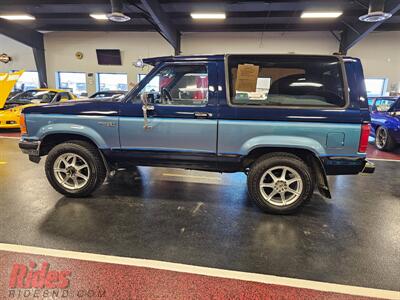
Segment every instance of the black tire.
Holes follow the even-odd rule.
[[[60,193],[69,197],[84,197],[88,196],[100,186],[104,181],[107,175],[107,171],[102,158],[96,146],[88,142],[77,140],[72,140],[70,141],[56,145],[48,154],[45,164],[45,170],[47,178],[53,188]],[[78,155],[86,161],[90,169],[90,173],[86,184],[80,188],[75,190],[66,188],[61,185],[56,178],[53,168],[56,161],[59,156],[66,153],[73,153]]]
[[[277,214],[289,214],[294,212],[312,196],[314,189],[314,178],[310,168],[302,159],[295,155],[283,152],[278,152],[274,153],[271,153],[264,155],[258,159],[252,164],[248,177],[248,189],[250,196],[256,205],[265,212]],[[279,206],[269,202],[265,198],[262,194],[260,188],[260,182],[265,172],[270,169],[279,166],[288,167],[296,171],[300,176],[303,187],[299,197],[292,203],[285,206]]]
[[[394,149],[396,145],[396,143],[394,139],[392,137],[387,129],[388,128],[382,127],[384,126],[379,126],[376,131],[375,138],[375,144],[378,149],[382,151],[389,151]],[[381,131],[387,137],[385,141],[383,143],[379,135]]]

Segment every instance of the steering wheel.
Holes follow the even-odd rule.
[[[167,100],[167,102],[171,102],[172,101],[172,97],[168,90],[166,88],[162,88],[161,93],[161,97],[164,98],[164,95]]]

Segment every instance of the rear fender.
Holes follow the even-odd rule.
[[[252,150],[265,147],[266,148],[291,148],[304,149],[310,151],[318,156],[325,155],[326,153],[325,148],[317,141],[311,138],[295,136],[285,136],[268,135],[264,136],[260,136],[254,137],[246,141],[241,147],[240,152],[247,154],[251,152]]]

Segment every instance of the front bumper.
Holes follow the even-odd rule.
[[[40,155],[40,141],[20,140],[19,145],[19,147],[23,153],[28,154],[30,157],[33,156],[39,157]]]

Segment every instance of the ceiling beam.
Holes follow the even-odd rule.
[[[0,19],[0,33],[23,44],[32,48],[35,62],[39,77],[40,85],[42,87],[47,87],[47,79],[45,58],[44,49],[44,41],[43,34],[22,25],[13,23],[6,20]]]
[[[368,23],[357,20],[350,24],[346,24],[347,28],[342,32],[341,40],[339,48],[339,52],[345,54],[352,47],[381,25],[385,22]],[[394,14],[400,10],[400,0],[386,0],[385,3],[385,11],[394,15]]]
[[[46,88],[48,87],[47,78],[46,64],[45,55],[45,51],[42,49],[32,48],[34,58],[38,73],[40,87],[42,88]]]
[[[172,46],[175,50],[175,55],[180,54],[180,33],[170,19],[161,6],[158,0],[142,0],[143,7],[147,10],[155,24],[159,27],[160,33]]]
[[[0,19],[0,33],[13,39],[21,43],[30,47],[44,50],[44,43],[43,34],[22,25],[18,24],[2,19]]]

